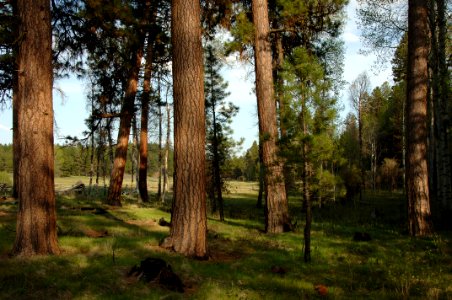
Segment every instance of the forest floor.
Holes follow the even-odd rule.
[[[225,196],[225,222],[219,222],[216,215],[208,215],[208,242],[210,258],[203,261],[187,258],[160,248],[158,243],[169,233],[169,228],[158,224],[160,218],[170,221],[169,205],[155,202],[148,205],[140,204],[133,193],[123,195],[123,208],[112,208],[102,204],[104,189],[94,189],[78,195],[59,195],[57,199],[59,244],[62,252],[59,256],[40,256],[32,258],[9,257],[15,235],[15,213],[18,205],[10,198],[0,200],[0,299],[318,299],[452,299],[452,232],[439,232],[428,238],[410,238],[405,232],[403,196],[397,193],[380,192],[366,194],[365,203],[354,205],[329,204],[314,210],[312,238],[312,263],[303,262],[303,216],[300,197],[290,197],[291,216],[297,223],[295,232],[274,235],[263,233],[263,210],[256,208],[257,183],[229,182],[229,192]],[[172,292],[155,283],[145,283],[128,274],[131,268],[147,257],[163,258],[181,278],[185,286],[185,293]],[[56,180],[57,190],[66,188],[80,180],[87,182],[87,178],[69,178]],[[354,241],[355,232],[367,233],[370,241]]]

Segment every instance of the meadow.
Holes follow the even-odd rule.
[[[225,222],[219,222],[217,215],[208,214],[208,234],[209,260],[194,260],[160,248],[158,243],[169,233],[169,227],[157,224],[160,219],[170,220],[170,194],[166,203],[156,202],[154,193],[150,204],[140,203],[132,189],[123,195],[123,208],[111,208],[102,203],[105,191],[103,187],[88,189],[81,193],[57,194],[58,231],[61,254],[57,256],[41,256],[30,258],[10,257],[9,253],[15,238],[15,213],[18,205],[10,198],[2,199],[0,206],[0,299],[322,299],[452,299],[452,232],[439,232],[428,238],[409,238],[405,229],[403,194],[371,191],[365,195],[366,203],[351,204],[331,203],[321,208],[315,207],[312,237],[312,263],[303,262],[303,215],[300,197],[293,194],[289,199],[292,217],[297,223],[295,232],[273,235],[263,233],[263,209],[256,208],[257,183],[228,182],[228,192],[225,196]],[[173,292],[155,283],[145,283],[128,274],[131,268],[147,257],[161,258],[169,263],[185,284],[185,293]],[[89,182],[87,177],[70,177],[56,179],[56,191],[66,189],[78,181]],[[356,231],[370,234],[371,241],[353,241]],[[150,190],[155,192],[156,180],[150,180]],[[326,294],[315,289],[319,286],[324,287]],[[129,177],[125,183],[132,187]]]

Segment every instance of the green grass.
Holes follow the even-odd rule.
[[[168,204],[153,203],[149,205],[140,204],[133,195],[125,196],[123,208],[104,207],[101,194],[59,196],[57,200],[59,240],[62,255],[27,259],[8,256],[15,237],[15,213],[17,206],[11,199],[0,203],[0,299],[296,299],[322,299],[313,288],[319,283],[328,287],[328,299],[452,299],[452,232],[442,232],[428,238],[414,239],[404,234],[403,201],[401,194],[378,193],[367,195],[366,202],[356,207],[330,204],[321,209],[315,207],[312,237],[312,263],[303,263],[303,216],[299,198],[290,197],[291,214],[298,224],[296,232],[274,235],[263,233],[263,211],[256,208],[257,185],[253,183],[229,182],[229,193],[225,194],[225,222],[219,222],[217,216],[209,214],[208,235],[210,259],[206,261],[193,260],[159,248],[159,241],[168,234],[168,228],[159,226],[157,222],[162,217],[169,221]],[[187,286],[185,294],[173,293],[154,284],[146,284],[125,276],[131,267],[149,256],[162,258],[168,261]],[[56,180],[57,189],[69,187],[80,179],[87,184],[87,178],[67,178]],[[371,242],[354,242],[352,238],[355,231],[367,231],[372,237]],[[271,266],[279,266],[287,271],[285,275],[272,273]],[[109,214],[96,214],[94,208],[106,208]],[[372,219],[371,212],[376,208],[378,216]],[[155,185],[151,184],[151,190],[155,191]]]

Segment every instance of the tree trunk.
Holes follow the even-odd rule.
[[[311,235],[312,213],[312,206],[310,197],[309,174],[309,164],[307,156],[308,152],[308,147],[307,142],[305,138],[303,138],[302,153],[303,166],[302,175],[303,197],[303,203],[306,210],[306,215],[304,233],[304,262],[311,262]],[[307,137],[308,133],[306,121],[306,104],[304,99],[302,106],[301,127],[303,130],[304,137]]]
[[[427,64],[429,52],[428,10],[426,1],[418,0],[409,0],[408,13],[408,61],[407,84],[407,102],[406,106],[407,122],[407,142],[406,165],[407,171],[406,186],[408,205],[408,215],[409,231],[412,236],[424,236],[432,233],[428,179],[427,156],[427,138],[428,134],[427,125],[427,105],[428,83],[428,68]]]
[[[362,134],[363,120],[362,121],[363,115],[363,111],[362,113],[363,105],[363,101],[361,93],[359,96],[358,111],[358,131],[359,151],[358,155],[359,159],[359,164],[361,176],[360,186],[359,193],[359,200],[360,204],[363,201],[362,196],[363,191],[365,186],[365,175],[363,157],[363,138]]]
[[[162,203],[165,202],[165,197],[166,193],[168,190],[168,159],[170,147],[170,142],[171,142],[170,138],[171,134],[171,126],[170,109],[170,105],[167,100],[166,104],[167,118],[167,124],[166,141],[164,158],[163,175],[163,188],[162,192],[161,201]]]
[[[134,177],[135,179],[135,186],[137,193],[139,190],[139,161],[140,157],[139,148],[138,131],[136,117],[135,115],[132,120],[132,130],[133,128],[132,136],[133,140],[131,152],[132,171],[131,178],[131,187],[133,190],[134,186]],[[134,170],[135,168],[135,172],[134,174]]]
[[[94,119],[93,115],[94,109],[94,99],[91,99],[91,110],[90,125],[91,143],[90,162],[90,170],[89,175],[90,173],[89,186],[89,194],[91,194],[92,190],[92,185],[94,173],[94,160],[95,144],[94,133],[95,135],[94,124]]]
[[[18,51],[18,87],[14,105],[17,113],[17,139],[18,147],[15,147],[17,162],[17,188],[19,204],[16,227],[16,236],[13,248],[13,254],[27,256],[39,254],[59,254],[59,249],[57,241],[54,182],[54,156],[52,91],[53,83],[52,50],[50,2],[45,0],[28,1],[18,0],[17,5],[19,20],[19,35],[21,39]]]
[[[437,179],[439,184],[438,191],[441,194],[439,199],[442,208],[447,210],[452,211],[452,173],[450,135],[449,137],[450,127],[449,113],[450,107],[450,78],[447,64],[446,55],[447,27],[447,22],[445,12],[447,8],[444,0],[436,0],[436,11],[437,29],[438,33],[436,51],[435,55],[438,75],[436,76],[438,84],[437,92],[434,98],[437,102],[435,108],[437,108],[437,113],[435,117],[435,121],[437,130],[437,142],[438,160]]]
[[[138,184],[140,197],[143,202],[149,202],[147,182],[148,154],[148,137],[149,107],[151,88],[152,67],[153,53],[153,36],[149,32],[146,51],[146,61],[144,74],[143,87],[143,92],[141,100],[141,115],[140,138],[140,147],[139,154],[140,152],[139,167],[139,182]]]
[[[219,146],[219,142],[217,130],[217,126],[216,113],[215,111],[216,107],[215,101],[212,105],[213,127],[213,158],[212,166],[213,168],[213,173],[214,189],[216,193],[216,197],[218,201],[220,218],[220,221],[224,221],[224,201],[222,195],[222,188],[221,171],[220,167]],[[215,202],[215,196],[214,199]]]
[[[259,142],[259,157],[258,161],[259,167],[259,184],[258,197],[256,206],[257,208],[261,208],[263,206],[262,201],[263,203],[264,185],[264,171],[262,153],[262,144],[263,143]]]
[[[206,204],[205,175],[205,128],[203,52],[201,42],[201,17],[200,1],[172,0],[172,10],[171,27],[173,51],[173,62],[172,66],[173,76],[174,120],[174,197],[172,211],[170,236],[165,239],[161,246],[173,249],[177,252],[189,256],[203,258],[207,255],[207,227]]]
[[[438,10],[438,23],[439,41],[438,48],[440,80],[440,96],[442,108],[441,119],[442,127],[446,129],[441,132],[441,137],[443,152],[442,160],[443,162],[443,172],[442,176],[443,184],[443,195],[442,203],[447,210],[452,211],[452,153],[451,151],[452,147],[449,134],[451,129],[450,113],[451,105],[450,101],[451,97],[451,83],[450,74],[446,57],[446,42],[448,38],[448,33],[446,16],[445,16],[447,8],[445,0],[437,0]]]
[[[163,117],[160,94],[160,78],[159,76],[158,83],[158,99],[159,99],[157,104],[158,106],[158,130],[159,128],[158,137],[158,168],[159,166],[158,182],[157,199],[161,199],[162,193],[162,180],[163,172],[162,168],[163,162],[163,140],[162,142],[163,136]]]
[[[18,198],[18,183],[19,179],[18,170],[19,161],[18,158],[18,154],[20,151],[18,133],[17,127],[18,127],[17,121],[18,107],[17,103],[18,89],[18,73],[13,71],[12,78],[12,108],[13,130],[13,182],[12,197],[16,199]],[[18,63],[18,43],[14,43],[13,48],[14,66],[14,70],[19,70]],[[13,16],[18,16],[17,7],[17,1],[11,1],[12,5],[12,10]],[[19,36],[17,29],[17,25],[13,29],[13,36]]]
[[[288,211],[288,205],[286,195],[282,165],[277,156],[277,128],[276,107],[273,82],[271,48],[268,40],[269,34],[269,24],[267,2],[266,0],[253,0],[252,4],[253,18],[255,29],[255,60],[256,82],[256,90],[258,105],[259,128],[260,142],[262,142],[265,183],[266,209],[266,218],[265,231],[271,233],[277,233],[285,231],[290,227],[290,223]]]
[[[274,53],[274,77],[276,81],[276,86],[275,90],[276,96],[276,101],[278,105],[279,109],[279,129],[280,135],[284,146],[284,141],[287,140],[286,115],[287,113],[286,102],[284,98],[284,82],[281,73],[283,69],[284,57],[284,51],[281,33],[275,33],[274,36]],[[292,166],[288,163],[286,158],[282,162],[283,166],[284,182],[285,186],[286,194],[295,187],[295,176],[291,176],[292,174]],[[275,20],[273,27],[276,28],[280,27]]]
[[[131,122],[134,112],[134,104],[137,91],[138,76],[143,53],[142,48],[142,41],[140,41],[140,45],[133,51],[130,72],[126,91],[123,104],[121,110],[121,115],[114,161],[110,179],[110,184],[107,197],[107,204],[114,206],[121,206],[121,202],[120,198],[126,162],[127,156],[129,138],[131,126]]]

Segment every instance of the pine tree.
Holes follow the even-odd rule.
[[[288,163],[300,170],[297,175],[302,184],[302,190],[303,206],[306,211],[306,223],[304,233],[305,242],[304,251],[305,261],[310,261],[311,257],[310,237],[312,218],[312,204],[316,199],[320,206],[327,196],[326,191],[334,192],[334,177],[330,174],[328,165],[332,165],[334,129],[334,121],[336,117],[335,100],[330,94],[331,84],[325,77],[323,66],[304,48],[296,48],[285,63],[282,75],[285,82],[284,92],[288,109],[283,117],[286,121],[287,127],[287,133],[285,150]]]
[[[207,253],[207,227],[206,204],[205,175],[205,112],[203,56],[201,41],[201,34],[200,5],[198,1],[173,0],[171,8],[172,16],[171,34],[173,49],[173,60],[172,64],[173,76],[174,122],[174,195],[172,210],[170,236],[165,239],[161,246],[173,249],[177,252],[189,256],[204,258]]]
[[[407,123],[407,142],[406,165],[407,170],[406,177],[406,186],[408,205],[408,213],[409,231],[412,236],[422,236],[429,235],[432,231],[428,177],[427,158],[427,139],[428,135],[427,120],[428,71],[428,54],[429,50],[428,45],[429,38],[428,17],[428,9],[426,1],[416,0],[409,0],[408,11],[408,61],[407,84],[407,103],[406,107]]]
[[[212,212],[215,212],[217,203],[219,206],[220,220],[224,222],[223,201],[222,191],[224,188],[224,181],[223,170],[225,162],[230,154],[232,144],[230,136],[232,132],[229,125],[232,121],[232,119],[238,112],[238,108],[231,103],[226,103],[225,99],[229,94],[226,90],[228,85],[221,76],[220,71],[221,67],[221,63],[217,57],[217,51],[210,43],[206,48],[205,65],[205,81],[206,113],[207,139],[206,152],[207,162],[211,171],[208,171],[208,188],[212,191],[211,196],[211,206]]]
[[[27,256],[39,254],[58,254],[60,250],[57,241],[54,181],[53,111],[52,96],[53,76],[50,2],[45,0],[29,2],[30,1],[18,0],[17,5],[18,16],[20,21],[18,30],[21,42],[18,48],[18,75],[18,84],[17,95],[14,100],[14,105],[17,112],[17,124],[14,151],[17,151],[16,157],[18,177],[17,188],[19,203],[16,230],[16,237],[13,248],[13,254]]]
[[[265,231],[271,233],[279,233],[290,229],[290,222],[287,198],[285,188],[281,161],[278,157],[276,107],[274,95],[271,49],[269,41],[269,24],[267,0],[252,0],[253,21],[255,29],[254,38],[256,85],[256,91],[258,106],[259,130],[259,138],[262,145],[262,152],[264,168],[264,179],[266,203],[266,220]]]

